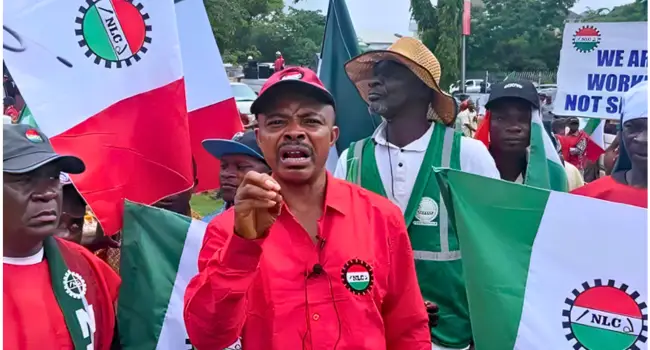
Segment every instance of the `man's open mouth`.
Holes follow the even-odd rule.
[[[309,149],[305,147],[299,146],[285,146],[280,149],[280,159],[283,164],[289,167],[302,167],[308,164],[311,158],[311,153]]]

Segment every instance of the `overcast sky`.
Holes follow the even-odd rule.
[[[363,37],[364,33],[372,32],[408,34],[410,15],[409,8],[410,0],[347,0],[347,5],[354,24],[357,35]],[[604,7],[609,8],[632,2],[632,0],[579,0],[572,10],[577,13],[584,12],[588,6],[595,9]],[[303,0],[297,5],[292,5],[292,0],[285,0],[286,4],[303,9],[315,10],[319,9],[326,13],[329,0]]]

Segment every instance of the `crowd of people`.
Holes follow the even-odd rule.
[[[196,349],[226,349],[237,343],[244,349],[470,349],[474,347],[458,236],[432,170],[443,167],[530,186],[531,134],[543,109],[537,90],[530,81],[508,81],[492,85],[485,116],[479,120],[474,103],[466,101],[458,109],[456,101],[439,86],[442,67],[433,53],[417,39],[402,37],[387,50],[366,52],[345,64],[346,73],[372,112],[384,117],[372,136],[355,142],[341,154],[334,174],[325,170],[329,151],[338,139],[336,101],[312,70],[300,67],[281,68],[268,79],[250,110],[257,118],[256,129],[237,134],[230,140],[205,140],[203,147],[221,161],[220,192],[224,205],[201,219],[209,223],[197,264],[200,272],[188,284],[185,295],[184,318],[189,338]],[[3,193],[4,346],[8,349],[120,349],[114,306],[119,292],[119,259],[120,235],[105,237],[100,226],[90,234],[84,234],[86,204],[66,175],[84,173],[84,162],[75,156],[57,154],[44,134],[32,126],[4,124]],[[617,141],[605,156],[616,160],[610,174],[584,185],[586,137],[574,118],[557,119],[548,134],[567,174],[563,188],[576,194],[647,208],[647,83],[642,82],[625,94]],[[190,207],[191,189],[152,204],[160,208],[196,218]]]

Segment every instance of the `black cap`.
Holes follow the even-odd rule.
[[[541,107],[537,90],[531,81],[523,80],[508,80],[492,85],[488,101],[485,105],[486,110],[490,108],[494,101],[503,98],[518,98],[526,101],[532,104],[536,108]]]
[[[57,162],[61,171],[73,174],[81,174],[85,169],[85,165],[82,160],[74,156],[60,155],[55,152],[48,138],[39,130],[28,125],[18,124],[3,124],[3,136],[4,140],[3,147],[3,172],[13,174],[21,174],[29,172],[52,162]]]
[[[254,131],[248,131],[244,133],[240,132],[235,134],[232,140],[222,139],[207,139],[202,142],[202,144],[205,150],[218,159],[225,155],[247,155],[262,161],[262,162],[266,163],[256,139]]]

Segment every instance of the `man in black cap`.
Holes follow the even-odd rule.
[[[566,173],[552,140],[543,127],[540,114],[540,101],[536,88],[530,81],[520,80],[506,81],[493,85],[488,101],[485,106],[488,111],[484,120],[475,137],[483,142],[488,147],[503,180],[561,191],[567,191],[567,178]]]
[[[221,167],[220,174],[220,190],[224,201],[223,205],[214,212],[201,219],[205,222],[209,222],[216,216],[220,214],[234,205],[235,194],[245,175],[250,171],[269,174],[271,170],[266,163],[256,140],[254,131],[246,131],[248,132],[235,134],[232,140],[220,139],[209,139],[202,142],[204,148],[215,157],[220,160]]]
[[[55,153],[49,140],[38,130],[26,125],[3,125],[3,217],[3,286],[3,317],[11,322],[4,322],[4,347],[10,349],[84,349],[92,347],[96,349],[108,349],[112,343],[115,325],[115,303],[120,282],[119,277],[103,262],[83,247],[54,236],[59,229],[62,209],[62,187],[60,181],[60,173],[80,174],[86,169],[81,159]]]

